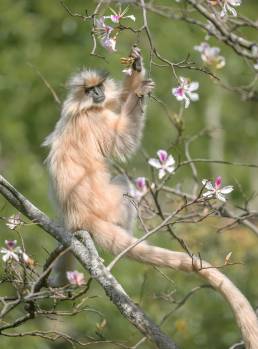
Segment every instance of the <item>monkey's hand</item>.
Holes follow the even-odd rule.
[[[138,97],[142,97],[151,93],[155,86],[155,84],[153,80],[149,79],[141,82],[141,86],[136,90],[136,93]]]
[[[133,70],[138,71],[136,72],[141,72],[143,68],[143,64],[142,60],[141,51],[137,46],[133,46],[132,51],[131,49],[130,58],[131,56],[134,60],[132,66]]]

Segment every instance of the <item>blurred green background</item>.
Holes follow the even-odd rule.
[[[52,130],[59,116],[60,107],[54,100],[49,90],[37,73],[38,70],[55,90],[62,101],[66,95],[65,82],[72,73],[82,67],[105,68],[117,79],[122,79],[120,57],[126,57],[131,47],[137,40],[147,61],[149,52],[148,43],[143,33],[138,37],[134,32],[124,31],[119,35],[116,53],[109,54],[98,44],[97,52],[105,56],[106,60],[90,55],[92,47],[89,23],[68,15],[57,0],[20,1],[2,0],[0,4],[1,19],[0,43],[1,47],[0,64],[0,172],[35,204],[53,218],[55,213],[48,194],[48,177],[46,167],[43,163],[48,151],[40,145]],[[241,101],[240,96],[215,85],[208,75],[195,70],[177,69],[177,74],[200,82],[200,101],[192,104],[184,113],[185,137],[192,135],[206,127],[214,129],[211,137],[205,136],[198,139],[191,148],[192,157],[217,159],[242,162],[257,163],[258,130],[257,119],[258,103]],[[211,290],[205,289],[197,293],[162,326],[163,330],[174,338],[181,348],[194,349],[204,348],[224,349],[240,338],[230,310],[221,297]],[[243,261],[246,265],[229,268],[225,271],[243,291],[254,306],[258,304],[258,284],[257,271],[258,241],[252,232],[242,228],[216,234],[216,229],[223,224],[215,218],[201,224],[179,227],[178,232],[188,243],[194,251],[201,251],[202,257],[220,265],[228,251],[233,251],[234,260]],[[114,270],[114,274],[125,288],[130,296],[158,323],[170,308],[175,306],[164,296],[172,292],[174,299],[179,300],[194,287],[203,283],[198,277],[165,270],[172,282],[167,281],[156,269],[123,259]],[[106,297],[98,285],[94,282],[88,295],[98,297],[88,298],[87,305],[101,312],[102,316],[89,312],[57,321],[40,319],[16,329],[24,331],[39,327],[43,329],[61,329],[79,338],[96,335],[96,325],[104,318],[107,322],[102,334],[105,338],[127,342],[128,346],[134,344],[142,337],[119,313]],[[190,53],[193,60],[202,65],[199,54],[192,48],[204,40],[205,33],[185,23],[167,20],[149,13],[149,23],[155,45],[160,53],[174,62],[181,61]],[[258,190],[257,169],[217,165],[202,164],[197,166],[200,179],[222,175],[224,183],[237,186],[232,196],[236,203],[240,204]],[[175,139],[176,132],[163,109],[157,102],[151,100],[149,104],[143,147],[152,157],[158,149],[169,147]],[[210,44],[220,47],[227,63],[225,67],[216,73],[224,82],[233,86],[247,85],[254,79],[254,70],[231,50],[214,39],[209,39]],[[168,69],[152,66],[151,76],[156,82],[155,95],[166,103],[171,113],[177,113],[181,106],[171,94],[171,88],[178,84]],[[35,226],[21,229],[29,253],[40,265],[48,255],[44,249],[51,250],[56,242]],[[38,338],[27,337],[18,339],[1,337],[1,348],[15,348],[18,344],[20,349],[49,348],[69,348],[69,344],[58,341],[54,343]],[[150,172],[140,152],[126,166],[132,176],[142,175],[149,176]],[[174,187],[180,182],[185,190],[191,189],[193,182],[189,168],[181,168],[169,183]],[[74,11],[81,13],[87,9],[91,14],[96,5],[95,1],[67,0],[66,4]],[[238,12],[252,18],[258,13],[258,2],[246,0]],[[7,229],[1,222],[0,246],[4,245],[4,240],[17,238],[16,234]],[[166,237],[154,238],[155,243],[179,250],[178,245]],[[141,11],[132,5],[128,13],[135,14],[137,21],[131,25],[136,28],[142,25]],[[15,211],[0,197],[1,216],[11,215]],[[185,157],[180,146],[172,150],[174,156]],[[254,39],[256,34],[245,29],[244,33]],[[143,343],[140,348],[153,348],[151,343]],[[113,348],[115,345],[97,344],[101,348]],[[250,206],[256,209],[258,200],[254,199]],[[171,1],[153,1],[160,4],[168,5]],[[5,295],[6,288],[0,288],[0,296]],[[107,263],[112,256],[104,255]]]

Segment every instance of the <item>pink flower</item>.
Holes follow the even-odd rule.
[[[228,13],[229,12],[235,17],[237,16],[237,12],[234,7],[235,6],[240,6],[241,4],[241,0],[224,0],[223,3],[224,3],[220,15],[222,18],[226,16]]]
[[[110,20],[114,23],[118,23],[123,19],[129,18],[130,19],[134,21],[136,20],[135,16],[133,15],[129,15],[125,16],[128,10],[128,7],[126,7],[125,10],[122,11],[121,8],[117,13],[114,9],[110,8],[110,9],[113,14],[109,16],[105,16],[105,18],[112,19]]]
[[[13,230],[18,226],[23,224],[25,223],[21,221],[20,214],[18,213],[16,214],[15,214],[9,217],[7,220],[6,226],[10,229]]]
[[[201,53],[201,59],[202,59],[204,63],[214,66],[217,69],[219,69],[225,66],[225,59],[223,56],[219,55],[220,51],[221,50],[217,47],[211,47],[208,43],[204,42],[198,46],[194,46],[194,49],[199,52]]]
[[[205,179],[202,180],[202,184],[204,185],[204,188],[208,190],[207,192],[203,193],[203,197],[210,198],[214,197],[214,196],[221,201],[225,202],[226,200],[225,196],[223,195],[226,195],[232,192],[234,188],[231,186],[232,185],[221,188],[222,182],[222,178],[223,177],[219,176],[215,179],[214,186],[209,180]]]
[[[145,195],[147,193],[148,189],[146,183],[146,178],[144,177],[139,177],[135,179],[135,183],[136,191],[134,195],[137,201],[140,201],[141,197]]]
[[[68,281],[73,285],[75,285],[80,286],[85,284],[86,283],[84,278],[84,274],[77,271],[67,271],[67,273],[66,273]]]
[[[199,100],[199,96],[198,93],[194,92],[195,91],[199,88],[199,83],[197,82],[191,82],[187,79],[183,77],[179,77],[180,83],[181,84],[177,87],[172,89],[172,93],[176,98],[179,101],[185,101],[185,108],[188,108],[190,104],[190,101],[195,101]]]
[[[111,52],[115,52],[116,50],[116,39],[114,38],[107,37],[109,38],[102,39],[102,46],[106,48],[107,50]]]
[[[148,163],[153,167],[159,170],[159,179],[161,179],[165,176],[166,172],[169,173],[173,173],[175,169],[175,161],[172,155],[168,155],[168,153],[164,150],[159,150],[157,153],[158,159],[154,158],[149,159]]]

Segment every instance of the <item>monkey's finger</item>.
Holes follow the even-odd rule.
[[[141,57],[141,52],[140,48],[139,48],[136,46],[134,46],[131,51],[131,52],[130,56],[134,58],[135,59]]]

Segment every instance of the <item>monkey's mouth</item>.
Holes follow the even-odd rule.
[[[104,101],[105,100],[105,96],[95,96],[93,99],[94,103],[98,104]]]

